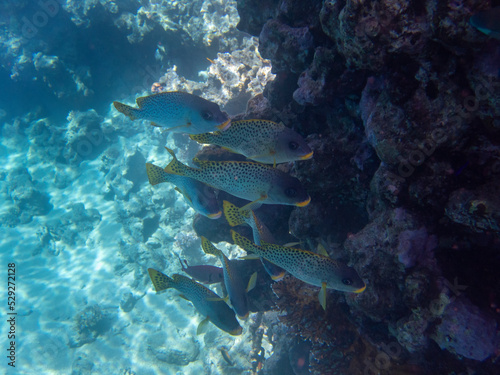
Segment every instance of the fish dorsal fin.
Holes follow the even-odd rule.
[[[148,102],[148,98],[150,98],[150,96],[144,96],[136,99],[136,104],[137,104],[139,108],[141,108]]]
[[[223,209],[224,215],[230,226],[233,227],[245,223],[245,218],[241,215],[244,213],[239,208],[230,202],[225,200],[223,202]]]
[[[263,248],[256,245],[245,237],[233,230],[231,230],[231,235],[234,243],[236,244],[247,252],[262,252]]]
[[[325,256],[329,258],[329,255],[324,246],[320,243],[319,245],[318,243],[317,249],[317,253],[321,255]]]
[[[221,250],[217,249],[206,237],[202,236],[201,239],[202,250],[207,254],[217,256],[221,256],[222,254]]]
[[[183,191],[177,187],[175,187],[174,190],[175,190],[180,193],[180,194],[184,196],[184,197],[191,205],[193,204],[191,198]]]
[[[204,160],[200,160],[200,159],[195,157],[195,158],[192,159],[193,163],[197,165],[200,168],[206,167],[212,164],[213,162],[214,161]]]
[[[323,309],[326,310],[326,282],[322,282],[322,285],[319,294],[318,293],[319,302]]]
[[[257,277],[257,272],[254,272],[251,276],[248,283],[246,290],[247,293],[253,289],[256,285]]]
[[[210,321],[208,316],[200,322],[197,328],[196,334],[199,335],[205,332],[206,332],[208,324],[209,320]]]
[[[213,137],[215,137],[219,136],[221,132],[220,131],[216,131],[212,133],[192,134],[188,136],[193,140],[201,144],[211,144]]]

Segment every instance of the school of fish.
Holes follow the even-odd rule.
[[[231,227],[246,224],[252,228],[253,242],[231,229],[233,242],[247,252],[247,258],[260,258],[264,268],[273,281],[280,280],[286,272],[308,284],[320,287],[318,298],[323,309],[327,309],[326,300],[327,289],[356,293],[364,292],[366,285],[353,268],[330,258],[325,251],[318,253],[289,246],[277,244],[271,232],[254,212],[263,204],[277,204],[304,207],[312,200],[300,181],[277,168],[276,164],[311,159],[313,152],[301,135],[280,123],[258,119],[232,121],[216,104],[191,94],[179,92],[164,92],[136,99],[138,109],[118,102],[113,103],[116,109],[131,119],[148,120],[167,131],[188,134],[192,140],[204,144],[213,144],[246,157],[252,161],[209,161],[193,159],[196,168],[190,167],[178,161],[173,151],[166,148],[172,159],[164,169],[151,163],[146,163],[146,171],[151,185],[167,182],[172,183],[194,210],[200,214],[212,219],[219,219],[223,214]],[[243,330],[236,317],[245,319],[250,311],[247,293],[256,285],[257,271],[248,280],[244,279],[233,261],[207,239],[202,236],[201,241],[203,253],[218,257],[222,267],[203,265],[190,266],[179,258],[182,269],[190,278],[175,273],[170,277],[154,269],[147,269],[157,294],[169,288],[177,289],[183,298],[188,299],[204,318],[198,328],[197,333],[201,333],[209,320],[220,329],[233,335],[239,335]],[[221,208],[214,189],[222,190],[234,196],[251,201],[242,208],[224,200]],[[222,282],[227,296],[221,297],[203,285]]]

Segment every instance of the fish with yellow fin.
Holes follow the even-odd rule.
[[[253,202],[240,208],[228,201],[224,200],[223,203],[223,211],[226,219],[231,227],[243,224],[249,225],[252,229],[253,233],[254,243],[260,246],[261,244],[261,240],[268,243],[275,243],[276,241],[267,226],[258,219],[253,210],[259,207]],[[274,281],[279,281],[285,276],[285,270],[262,257],[259,257],[265,270]]]
[[[246,285],[234,265],[221,250],[217,249],[207,238],[201,237],[202,250],[207,254],[217,256],[222,263],[224,276],[223,278],[227,293],[227,299],[229,304],[240,318],[245,319],[249,316],[249,307],[247,293],[255,287],[257,273],[253,273]]]
[[[154,126],[160,127],[167,131],[176,133],[199,134],[217,130],[226,130],[230,125],[230,120],[227,114],[221,111],[218,105],[195,95],[183,92],[164,92],[137,98],[136,102],[139,108],[134,108],[125,104],[115,101],[113,103],[114,107],[120,112],[128,117],[132,120],[138,119],[151,121]]]
[[[191,302],[199,313],[206,318],[198,325],[197,334],[201,333],[204,327],[209,321],[222,330],[232,335],[240,335],[242,332],[242,328],[236,318],[234,311],[215,293],[206,287],[187,277],[178,274],[174,274],[170,277],[149,267],[148,271],[150,278],[157,293],[159,293],[170,288],[174,288],[181,292],[181,296]]]
[[[247,120],[233,121],[228,129],[224,131],[217,131],[210,133],[190,135],[190,138],[202,144],[214,144],[234,152],[241,154],[250,159],[267,164],[277,164],[281,163],[308,159],[313,156],[313,152],[300,134],[282,124],[266,120],[257,119]]]
[[[165,179],[166,180],[161,182],[170,182],[176,186],[175,190],[179,192],[184,197],[187,204],[200,214],[212,219],[217,219],[222,215],[216,195],[213,189],[200,181],[187,177],[171,174],[164,175]],[[163,174],[163,169],[152,164],[147,164],[147,175]]]
[[[353,268],[330,258],[324,255],[301,249],[262,242],[260,247],[231,229],[233,241],[244,250],[264,258],[281,267],[298,279],[312,285],[321,287],[318,297],[322,307],[326,310],[326,289],[332,289],[345,292],[361,293],[365,290],[366,285]]]
[[[272,166],[248,161],[202,161],[194,158],[198,168],[192,168],[178,161],[173,151],[167,148],[166,149],[174,158],[162,172],[160,167],[152,168],[153,164],[147,163],[147,169],[149,181],[153,185],[163,182],[168,181],[170,174],[189,177],[238,197],[252,201],[257,201],[263,204],[272,204],[295,205],[301,207],[305,206],[310,202],[310,198],[299,180]]]

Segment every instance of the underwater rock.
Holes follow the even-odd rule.
[[[194,338],[188,341],[187,337],[180,337],[176,340],[167,340],[165,333],[157,333],[147,338],[147,349],[149,354],[159,361],[178,366],[185,366],[197,359],[200,353],[200,345]]]
[[[353,160],[362,144],[361,137],[353,134],[356,128],[354,124],[350,123],[351,129],[336,129],[335,134],[330,134],[326,136],[314,134],[307,137],[306,141],[315,153],[312,159],[295,163],[295,174],[303,183],[311,197],[311,202],[308,206],[296,209],[292,212],[289,222],[291,233],[298,238],[311,237],[330,236],[337,242],[342,241],[348,233],[358,232],[368,221],[365,206],[370,179],[376,167],[372,156],[373,152],[369,152],[365,160],[357,162]],[[335,198],[331,198],[334,191]],[[360,165],[363,170],[359,170]]]
[[[465,226],[476,232],[481,232],[491,230],[496,232],[500,232],[500,200],[498,194],[498,180],[484,185],[475,190],[468,190],[463,188],[455,191],[450,195],[449,200],[446,206],[445,213],[452,221]]]
[[[71,164],[79,164],[84,160],[93,160],[98,157],[105,148],[108,147],[107,140],[101,125],[104,122],[103,119],[95,110],[92,109],[85,112],[71,111],[67,117],[68,123],[65,138],[67,146],[63,152],[63,156],[66,161]]]
[[[479,361],[483,361],[498,350],[497,325],[494,319],[483,314],[477,307],[473,305],[465,298],[455,298],[452,302],[447,305],[440,323],[431,337],[441,348],[449,351],[454,354]]]
[[[395,336],[400,344],[411,353],[424,350],[428,345],[428,336],[426,333],[430,319],[429,313],[424,309],[417,308],[412,311],[410,316],[401,319],[397,321],[395,331]]]
[[[410,2],[404,0],[394,1],[377,1],[369,3],[354,1],[325,1],[321,10],[320,17],[322,27],[325,34],[335,41],[339,52],[345,57],[347,68],[368,69],[374,71],[381,69],[386,65],[390,54],[405,54],[417,56],[423,52],[431,35],[430,27],[424,9],[410,7]]]
[[[2,189],[10,199],[12,206],[6,216],[2,221],[7,222],[9,226],[15,226],[19,224],[25,224],[31,222],[34,216],[42,216],[46,215],[54,208],[50,202],[50,195],[37,189],[36,186],[36,180],[34,183],[29,172],[26,168],[19,167],[9,172],[6,176],[6,181],[5,188]]]
[[[307,27],[293,28],[275,19],[270,19],[263,27],[259,37],[259,50],[263,58],[270,59],[273,63],[273,72],[290,71],[294,73],[299,73],[303,71],[312,59],[313,38]]]
[[[238,30],[240,30],[254,36],[258,36],[260,33],[263,26],[269,19],[274,18],[276,11],[276,7],[281,0],[237,0],[237,9],[240,16],[240,20],[237,26]]]
[[[409,261],[434,271],[437,267],[433,252],[429,250],[435,246],[435,238],[424,229],[420,218],[416,214],[401,208],[397,208],[385,212],[375,218],[359,232],[347,238],[344,244],[345,249],[351,254],[351,260],[362,278],[367,281],[367,287],[364,292],[352,299],[347,299],[347,303],[354,309],[376,321],[382,321],[402,316],[406,308],[403,293],[406,273],[405,263]]]
[[[103,311],[100,306],[96,304],[96,305],[89,306],[75,316],[75,331],[70,340],[69,344],[70,348],[76,348],[95,341],[99,335],[103,334],[111,328],[111,317],[109,313]]]

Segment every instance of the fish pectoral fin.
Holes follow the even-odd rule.
[[[330,257],[325,248],[322,244],[318,244],[317,249],[317,253],[319,254],[327,257],[330,258]]]
[[[228,120],[221,124],[215,127],[221,131],[224,131],[228,129],[231,125],[231,119],[228,119]]]
[[[187,194],[177,187],[175,187],[174,190],[175,190],[181,194],[190,204],[193,204],[191,199]]]
[[[151,125],[155,127],[162,128],[162,126],[154,122],[151,122]]]
[[[262,206],[262,201],[267,198],[267,194],[263,200],[263,197],[262,197],[245,205],[239,209],[241,211],[239,212],[247,211],[251,211],[256,210]]]
[[[196,334],[199,335],[206,332],[208,324],[209,320],[210,321],[208,316],[200,322],[197,328]]]
[[[325,311],[326,309],[326,282],[322,282],[322,285],[319,293],[318,296],[320,304]]]
[[[190,299],[185,296],[186,295],[181,294],[178,296],[188,301],[190,301]]]
[[[248,283],[246,290],[247,293],[252,290],[256,286],[257,276],[257,272],[254,272],[251,276]]]
[[[299,243],[301,242],[289,242],[285,244],[284,243],[283,247],[293,247],[301,244]]]

